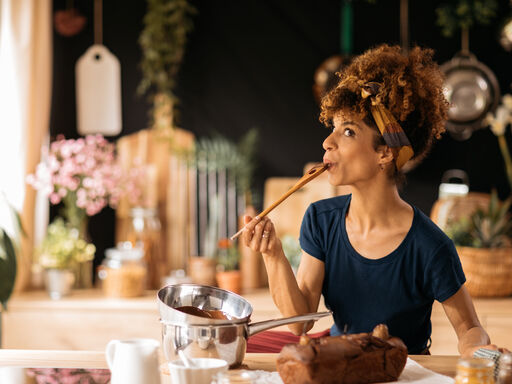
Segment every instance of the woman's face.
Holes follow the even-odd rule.
[[[332,185],[353,185],[373,179],[377,173],[381,172],[379,160],[381,156],[374,148],[374,136],[377,133],[354,114],[338,113],[333,120],[334,126],[333,132],[323,141],[323,147],[325,151],[324,158],[324,163],[329,163],[328,174],[329,180]]]

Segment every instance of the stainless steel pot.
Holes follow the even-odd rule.
[[[231,367],[241,364],[245,355],[248,337],[262,331],[280,326],[297,322],[315,321],[323,317],[331,315],[331,312],[314,313],[291,317],[254,323],[250,324],[250,317],[252,313],[252,307],[249,302],[242,297],[231,292],[214,287],[192,284],[180,284],[163,287],[157,294],[162,326],[162,341],[164,356],[168,362],[178,358],[177,350],[183,350],[188,357],[212,357],[226,360]],[[221,310],[235,319],[231,320],[215,319],[206,318],[187,314],[175,309],[182,306],[193,306],[205,310]]]
[[[445,73],[445,88],[444,93],[450,105],[446,127],[449,132],[455,139],[462,140],[468,139],[474,130],[482,128],[482,122],[487,113],[495,110],[500,98],[500,93],[499,84],[493,72],[485,65],[477,60],[475,56],[468,51],[463,51],[456,54],[454,58],[441,66],[441,70]]]

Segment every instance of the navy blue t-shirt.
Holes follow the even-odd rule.
[[[346,195],[319,201],[310,205],[306,212],[301,226],[300,245],[305,252],[325,263],[325,276],[322,289],[326,307],[333,311],[335,323],[331,331],[331,335],[337,335],[346,327],[348,333],[370,332],[378,324],[382,323],[388,326],[390,334],[400,337],[406,344],[410,354],[417,354],[425,349],[431,333],[431,312],[434,299],[442,302],[455,294],[464,283],[465,278],[460,261],[453,243],[431,220],[415,207],[412,226],[401,244],[387,256],[375,260],[366,258],[357,253],[351,245],[346,232],[345,217],[352,195]]]

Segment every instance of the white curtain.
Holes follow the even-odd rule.
[[[26,174],[33,173],[39,160],[41,145],[48,132],[51,92],[52,38],[52,0],[0,0],[0,191],[7,199],[22,215],[22,221],[28,236],[22,240],[22,251],[18,261],[17,289],[21,289],[29,285],[34,226],[34,217],[36,194],[25,182]],[[0,207],[0,226],[12,231],[12,222],[3,205],[3,212]]]

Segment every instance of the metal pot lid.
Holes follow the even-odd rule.
[[[445,74],[444,94],[450,105],[448,113],[447,129],[454,138],[461,140],[469,138],[474,130],[482,128],[482,121],[488,113],[495,110],[499,101],[500,95],[499,85],[494,74],[489,68],[479,61],[471,53],[458,53],[452,60],[442,65],[441,69]]]
[[[162,323],[171,324],[204,325],[217,325],[247,323],[253,310],[251,305],[247,300],[240,296],[231,292],[216,287],[194,284],[177,284],[164,287],[158,291],[157,296],[160,315]],[[206,318],[185,313],[175,309],[183,306],[191,306],[205,310],[218,310],[222,311],[236,319],[230,320]]]

